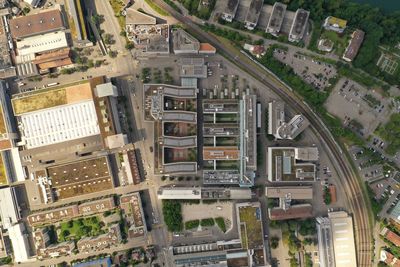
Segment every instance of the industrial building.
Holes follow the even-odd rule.
[[[279,207],[268,208],[268,213],[271,220],[282,220],[303,218],[307,218],[312,217],[312,208],[311,204],[307,203],[293,205],[291,200],[309,200],[313,199],[313,191],[312,186],[298,186],[294,187],[266,187],[266,193],[265,193],[268,198],[279,198]]]
[[[277,37],[278,36],[280,31],[281,31],[282,24],[285,17],[286,10],[287,6],[284,4],[279,2],[275,2],[273,6],[272,12],[267,25],[266,32],[272,34],[272,35]]]
[[[347,21],[336,17],[330,16],[328,16],[325,20],[323,26],[326,30],[329,30],[334,31],[339,33],[343,33],[346,28],[347,24]]]
[[[17,199],[15,189],[14,187],[6,187],[0,189],[0,216],[1,220],[2,228],[6,229],[6,230],[10,228],[14,225],[18,223],[18,222],[21,218],[20,209]]]
[[[254,30],[257,25],[261,12],[263,4],[263,0],[251,0],[251,2],[245,18],[244,25],[248,30]]]
[[[228,0],[227,2],[227,6],[224,10],[221,16],[221,18],[228,22],[232,22],[236,14],[240,1],[241,0]]]
[[[299,114],[296,115],[287,122],[285,118],[286,114],[285,113],[285,106],[284,102],[274,100],[268,104],[268,134],[272,135],[278,139],[286,139],[293,140],[307,128],[310,124],[309,122],[303,115]]]
[[[296,12],[289,34],[288,39],[291,42],[296,42],[300,41],[303,37],[307,27],[309,15],[309,11],[304,10],[299,8]]]
[[[20,152],[23,164],[29,168],[31,173],[40,170],[48,164],[79,160],[83,157],[105,149],[110,149],[121,147],[127,143],[127,136],[122,134],[116,107],[117,88],[110,83],[104,83],[104,77],[97,77],[89,80],[85,80],[50,88],[35,90],[34,92],[15,94],[12,99],[13,110],[17,120],[21,139],[17,145],[24,149]],[[53,153],[45,153],[50,150]]]
[[[163,175],[166,174],[189,173],[197,173],[197,167],[196,155],[197,147],[197,114],[196,109],[198,88],[184,87],[162,84],[144,84],[144,121],[154,122],[154,141],[155,139],[154,148],[155,152],[154,159],[154,168],[155,174]]]
[[[364,39],[365,33],[364,31],[357,29],[352,33],[352,37],[342,57],[345,61],[350,62],[354,60],[357,55],[360,48]]]
[[[149,15],[143,13],[132,8],[128,8],[126,11],[126,20],[125,29],[127,36],[128,40],[134,42],[136,49],[140,49],[143,53],[148,54],[169,54],[169,24],[157,24],[156,19]]]
[[[314,162],[318,161],[319,157],[318,150],[316,147],[306,147],[302,148],[288,147],[268,147],[267,156],[268,180],[272,182],[311,182],[315,181],[315,176],[316,168]]]
[[[230,188],[208,187],[160,187],[157,193],[158,199],[209,199],[231,200],[244,199],[252,199],[252,194],[251,189],[247,188]]]
[[[25,227],[23,223],[18,223],[8,228],[8,234],[11,241],[13,252],[14,258],[14,262],[18,263],[19,262],[25,262],[29,260],[30,256],[30,248],[28,238],[28,234]]]
[[[328,213],[328,217],[317,217],[318,246],[320,267],[355,267],[357,266],[354,236],[353,221],[352,217],[342,210],[337,212],[332,212]]]
[[[214,185],[233,184],[243,187],[248,187],[253,185],[255,176],[257,152],[256,143],[257,112],[256,107],[256,95],[244,95],[241,100],[225,99],[212,100],[208,99],[203,101],[203,115],[204,119],[203,130],[204,141],[203,150],[203,162],[204,166],[203,177],[204,184]]]

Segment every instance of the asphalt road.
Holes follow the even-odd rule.
[[[355,235],[358,266],[363,267],[372,266],[372,229],[370,225],[369,216],[370,211],[362,193],[362,188],[358,181],[357,175],[343,152],[319,117],[288,88],[281,83],[266,71],[249,59],[241,57],[238,51],[230,50],[214,37],[202,30],[188,18],[173,10],[170,6],[159,0],[154,0],[157,4],[167,11],[179,21],[185,24],[188,29],[202,40],[211,43],[222,54],[228,59],[260,81],[268,88],[272,90],[278,95],[295,110],[305,115],[310,122],[315,133],[320,137],[330,154],[331,159],[335,165],[339,174],[338,180],[343,186],[345,190],[348,202],[348,207],[353,216],[355,229]]]

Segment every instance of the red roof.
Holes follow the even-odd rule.
[[[210,44],[208,43],[200,43],[200,47],[199,52],[202,53],[214,53],[216,52],[216,48]]]
[[[385,238],[391,242],[395,245],[399,247],[400,247],[400,236],[393,232],[394,231],[388,230],[385,236]]]
[[[281,208],[274,208],[269,210],[269,216],[271,220],[283,220],[299,218],[306,218],[313,217],[312,210],[312,206],[310,205],[306,205],[308,206],[297,206],[299,207],[294,206],[286,210],[285,210]]]

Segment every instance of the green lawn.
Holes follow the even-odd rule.
[[[83,218],[79,219],[61,223],[60,226],[61,230],[58,238],[61,242],[68,240],[78,240],[85,236],[96,236],[104,233],[105,232],[102,228],[104,225],[104,223],[100,221],[98,217],[94,216],[95,217]]]
[[[333,31],[324,31],[321,36],[321,38],[328,39],[334,42],[334,53],[339,56],[342,56],[348,44],[348,35],[340,36],[335,32]]]

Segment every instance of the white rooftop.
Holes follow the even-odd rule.
[[[24,262],[28,260],[29,258],[29,244],[27,238],[28,237],[24,234],[25,230],[23,223],[19,223],[9,228],[8,230],[12,245],[14,256],[14,262]]]
[[[25,143],[27,148],[34,148],[58,143],[100,134],[95,107],[93,100],[89,100],[87,101],[40,110],[33,112],[24,114],[20,116],[20,125],[19,125],[22,135],[22,139]]]
[[[25,55],[44,52],[47,51],[54,50],[66,47],[68,47],[68,43],[67,41],[66,34],[61,31],[49,33],[42,35],[34,36],[25,38],[21,41],[17,42],[18,55],[22,56]]]
[[[14,201],[13,189],[9,187],[4,188],[0,189],[0,214],[1,222],[3,226],[4,230],[9,228],[18,221],[19,217],[18,211],[18,207],[16,207],[16,203]]]

